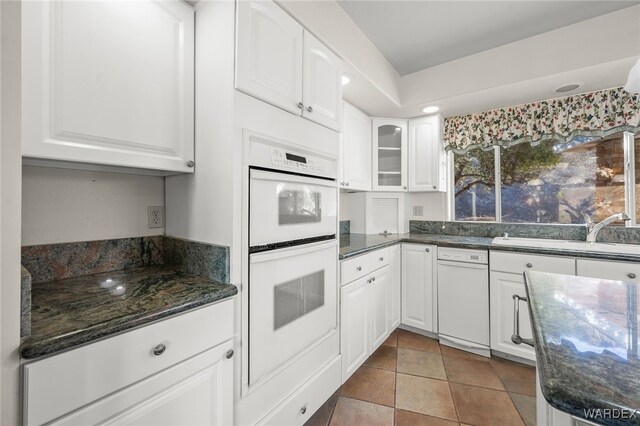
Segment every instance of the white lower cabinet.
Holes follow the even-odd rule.
[[[343,285],[341,289],[341,334],[342,380],[346,381],[387,338],[395,327],[390,315],[399,315],[400,310],[399,301],[399,293],[400,283],[396,281],[400,275],[398,269],[400,265],[399,258],[400,246],[393,246],[350,259],[341,262],[341,281]]]
[[[526,293],[523,274],[524,270],[533,270],[571,275],[575,275],[575,258],[552,256],[544,256],[520,253],[510,253],[491,251],[490,256],[490,323],[491,349],[506,354],[530,360],[536,361],[534,348],[525,344],[514,344],[511,339],[514,332],[515,303],[519,303],[519,314],[520,336],[528,339],[532,339],[532,331],[527,302],[522,301],[518,302],[514,300],[514,294],[526,299]]]
[[[174,425],[193,424],[224,425],[233,424],[233,299],[197,310],[75,349],[24,365],[24,424],[33,425],[46,424],[73,425],[110,424],[153,424]],[[216,324],[215,328],[202,329],[202,324]]]
[[[402,324],[425,331],[437,333],[437,288],[435,284],[436,271],[437,247],[423,244],[402,244]]]

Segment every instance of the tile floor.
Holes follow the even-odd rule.
[[[440,345],[438,341],[410,332],[397,329],[387,340],[311,418],[306,425],[372,425],[421,426],[485,425],[498,426],[535,425],[535,368],[496,358],[489,359]]]

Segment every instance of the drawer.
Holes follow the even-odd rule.
[[[371,258],[368,253],[354,258],[342,261],[340,266],[341,276],[341,284],[344,285],[349,283],[368,274],[371,270],[370,262]]]
[[[371,271],[374,271],[385,266],[389,265],[390,250],[389,247],[377,250],[369,254],[370,260]]]
[[[257,424],[264,425],[302,425],[308,420],[341,385],[341,357],[336,357],[329,365],[322,369],[317,373],[263,419]]]
[[[234,300],[228,300],[180,315],[72,350],[24,365],[25,424],[40,424],[50,421],[150,376],[219,344],[233,337],[233,310]],[[167,348],[159,355],[154,355],[154,348],[161,343]]]
[[[495,251],[491,251],[490,256],[490,269],[493,271],[522,274],[526,270],[530,270],[571,275],[575,275],[575,259],[570,257],[548,256],[539,255],[524,253],[508,253]]]
[[[640,283],[640,263],[628,262],[615,262],[602,260],[582,259],[577,259],[577,275],[581,276],[630,282]]]

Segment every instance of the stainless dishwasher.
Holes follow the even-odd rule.
[[[484,250],[476,250],[438,247],[438,330],[440,343],[486,356],[490,356],[489,299],[488,253]]]

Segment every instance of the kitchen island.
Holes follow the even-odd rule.
[[[525,277],[534,337],[540,386],[545,399],[552,407],[579,418],[605,425],[619,425],[640,424],[640,365],[638,333],[639,324],[638,307],[639,303],[638,284],[626,282],[531,271],[526,271]]]

